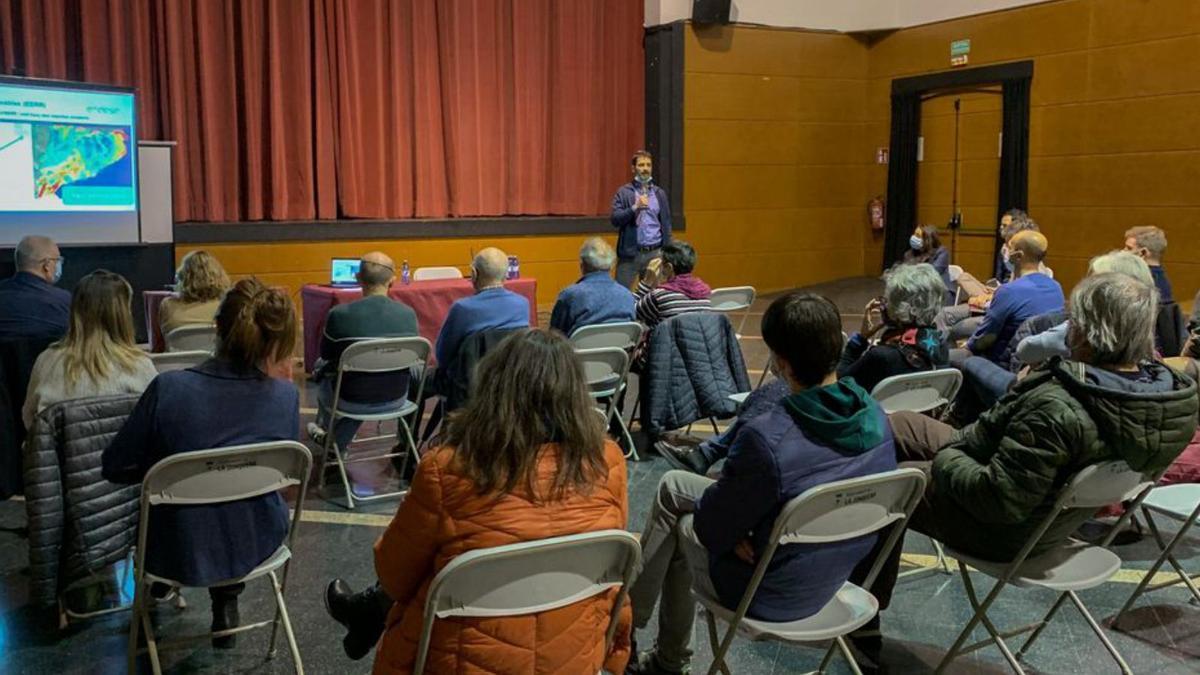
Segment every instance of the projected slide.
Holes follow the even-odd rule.
[[[137,241],[136,139],[133,94],[125,91],[74,89],[55,83],[0,79],[0,242],[13,241],[24,233],[42,233],[68,243]],[[8,229],[22,227],[21,233]]]

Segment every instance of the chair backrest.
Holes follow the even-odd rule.
[[[614,588],[621,588],[610,615],[606,644],[610,644],[616,627],[616,619],[641,556],[640,544],[635,536],[622,530],[603,530],[470,551],[454,558],[434,578],[429,589],[424,610],[424,621],[413,673],[419,675],[424,671],[433,623],[437,618],[518,616],[543,612],[573,604]]]
[[[753,303],[756,297],[756,292],[754,286],[739,286],[718,288],[711,291],[710,300],[713,311],[728,312],[748,309]]]
[[[350,397],[361,396],[362,392],[355,389],[355,384],[361,385],[363,379],[371,379],[380,393],[386,394],[385,400],[399,400],[407,397],[410,378],[413,367],[427,368],[432,348],[428,340],[420,337],[402,337],[398,338],[369,338],[359,339],[346,346],[339,357],[337,378],[334,384],[334,401],[341,401],[343,396]],[[420,376],[414,401],[420,401],[424,391],[425,378]],[[371,397],[379,395],[372,391]]]
[[[311,452],[297,441],[270,441],[266,442],[175,454],[158,461],[149,469],[142,482],[141,500],[135,569],[144,570],[147,533],[151,507],[161,505],[189,506],[224,503],[264,495],[292,486],[299,486],[288,537],[289,547],[294,540],[296,524],[300,519],[312,464]]]
[[[413,280],[417,281],[447,279],[463,279],[463,274],[457,267],[447,266],[434,266],[432,267],[421,267],[416,269],[413,273]]]
[[[904,531],[903,521],[907,520],[921,499],[927,479],[923,471],[913,468],[904,468],[881,473],[832,482],[813,487],[787,502],[774,522],[767,547],[762,553],[739,604],[732,625],[737,625],[745,615],[778,546],[788,544],[824,544],[852,539],[876,532],[891,525],[897,525],[892,528],[863,584],[863,588],[869,588]]]
[[[960,278],[964,271],[962,267],[951,263],[948,267],[948,277],[952,282],[956,282]]]
[[[900,411],[925,412],[939,407],[953,401],[962,383],[962,372],[950,367],[935,370],[905,374],[888,377],[878,383],[873,389],[871,394],[885,412],[889,414]]]
[[[616,322],[618,323],[597,324],[582,326],[573,331],[569,338],[576,349],[591,349],[613,347],[629,350],[635,348],[641,341],[646,328],[642,324],[635,322]]]
[[[1099,508],[1130,499],[1154,483],[1147,476],[1130,468],[1124,460],[1115,460],[1088,466],[1075,475],[1068,485],[1060,499],[1062,508]]]
[[[198,365],[213,356],[209,351],[196,350],[198,351],[178,351],[148,354],[158,373],[160,373],[185,369]]]
[[[197,324],[182,326],[174,329],[164,336],[167,351],[204,351],[211,352],[215,351],[217,336],[215,324]]]
[[[627,374],[630,362],[629,354],[623,349],[616,347],[589,349],[576,349],[575,352],[582,363],[587,381],[593,397],[605,397],[614,395]]]

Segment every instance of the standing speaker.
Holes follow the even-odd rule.
[[[693,0],[692,21],[699,24],[728,24],[730,20],[731,0]]]

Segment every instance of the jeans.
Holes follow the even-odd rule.
[[[982,322],[984,315],[972,315],[969,304],[964,303],[945,307],[940,311],[936,321],[937,326],[946,333],[949,340],[954,341],[966,339],[972,336]]]
[[[661,247],[648,250],[639,250],[634,258],[622,258],[618,260],[615,277],[617,282],[624,287],[630,288],[633,284],[645,271],[649,261],[661,255]]]
[[[689,663],[692,653],[690,646],[695,615],[695,607],[690,590],[694,584],[706,593],[716,597],[708,571],[708,552],[696,537],[692,521],[696,503],[713,480],[687,472],[674,470],[666,473],[659,482],[657,496],[641,538],[643,558],[629,595],[635,628],[645,628],[657,601],[659,605],[658,632],[654,657],[663,668],[679,672]]]
[[[374,403],[359,403],[342,400],[339,406],[340,411],[355,414],[374,414],[396,410],[405,404],[406,399]],[[333,405],[333,381],[327,378],[321,382],[318,391],[318,410],[316,424],[327,431]],[[339,417],[332,432],[339,451],[344,455],[362,423],[361,421],[347,418]]]

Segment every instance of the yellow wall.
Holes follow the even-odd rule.
[[[715,286],[751,284],[763,292],[861,274],[866,227],[865,162],[873,157],[865,149],[867,47],[855,38],[839,34],[743,27],[688,28],[685,33],[684,152],[686,235],[699,253],[698,274]]]
[[[868,146],[887,145],[889,134],[889,100],[891,79],[947,69],[951,40],[971,39],[970,66],[1033,58],[1029,191],[1029,209],[1050,240],[1049,264],[1068,288],[1081,277],[1091,256],[1122,245],[1122,232],[1134,224],[1156,224],[1166,229],[1170,243],[1166,266],[1180,300],[1189,300],[1200,283],[1200,189],[1200,60],[1200,3],[1193,0],[1066,0],[902,30],[880,39],[870,47],[868,94]],[[867,193],[886,188],[886,167],[869,167]],[[867,270],[879,270],[882,243],[873,237],[867,248]],[[991,223],[995,212],[964,213],[968,226]]]
[[[331,257],[356,257],[367,251],[380,250],[391,256],[399,266],[406,258],[412,267],[450,265],[467,272],[472,252],[487,246],[496,246],[519,257],[522,276],[534,276],[538,281],[538,305],[545,307],[551,306],[560,288],[574,282],[579,277],[578,250],[586,235],[502,237],[486,239],[424,239],[402,240],[181,245],[176,247],[177,260],[193,249],[204,248],[218,257],[231,275],[238,277],[255,275],[269,284],[288,287],[294,299],[298,300],[300,287],[307,283],[328,283]],[[607,238],[615,245],[615,236]]]

